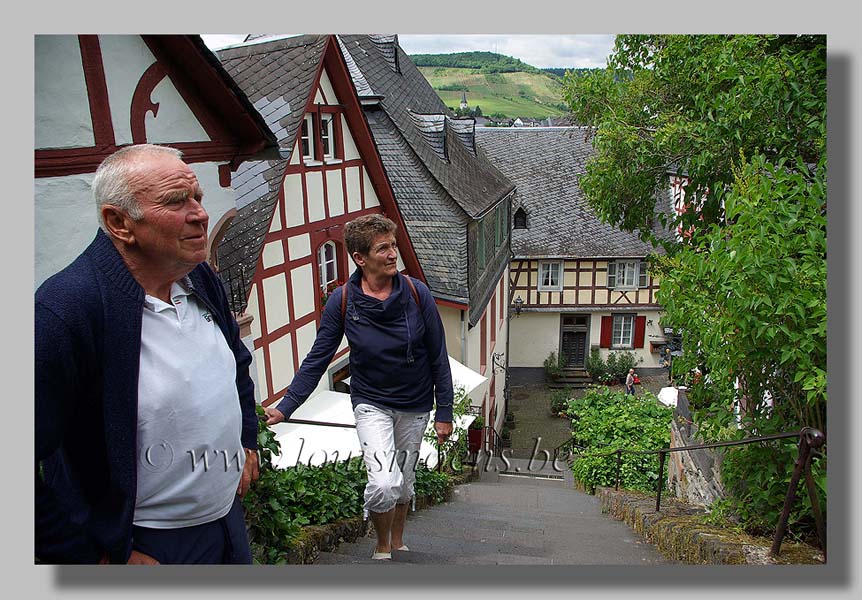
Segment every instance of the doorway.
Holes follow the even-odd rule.
[[[589,315],[562,315],[561,324],[560,357],[564,368],[584,368],[586,364],[588,342],[589,320]]]

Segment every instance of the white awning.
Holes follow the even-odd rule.
[[[361,454],[361,448],[354,428],[292,423],[280,423],[270,427],[281,446],[281,455],[273,458],[273,464],[278,468],[287,468],[301,464],[319,465],[328,462],[340,462]],[[311,397],[293,413],[291,419],[350,425],[356,425],[349,394],[325,390]],[[454,386],[462,385],[476,406],[480,406],[488,379],[449,357]],[[437,454],[433,444],[423,440],[419,458],[433,467],[437,462]],[[466,427],[475,419],[475,415],[464,415],[456,420],[455,427]],[[428,431],[433,432],[433,421],[429,421]]]

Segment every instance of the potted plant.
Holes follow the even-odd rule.
[[[482,446],[482,442],[484,425],[484,418],[481,416],[477,416],[468,428],[468,451],[471,453],[478,453]]]
[[[514,413],[512,412],[507,412],[506,417],[506,423],[511,424],[515,423],[514,422]]]
[[[504,426],[501,433],[502,443],[502,447],[511,447],[511,431],[508,427]]]

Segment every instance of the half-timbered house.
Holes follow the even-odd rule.
[[[649,243],[641,241],[636,233],[624,232],[601,221],[590,208],[577,181],[593,151],[583,129],[576,127],[554,128],[481,129],[477,141],[497,167],[515,182],[517,187],[513,204],[511,299],[521,313],[511,321],[511,339],[510,366],[538,370],[552,352],[557,356],[573,380],[584,373],[590,350],[597,347],[604,359],[612,351],[630,351],[641,361],[639,369],[654,369],[660,367],[660,350],[665,341],[660,324],[661,308],[656,299],[658,280],[649,270],[647,256],[656,251]]]
[[[427,82],[400,49],[394,36],[307,35],[278,38],[251,35],[243,44],[219,51],[219,58],[277,135],[282,158],[248,163],[232,178],[239,198],[237,213],[220,234],[219,268],[237,300],[254,319],[251,326],[263,403],[274,403],[282,397],[313,342],[328,291],[345,281],[355,267],[343,246],[342,227],[348,220],[377,211],[397,222],[401,270],[427,283],[442,313],[450,356],[493,379],[485,392],[485,411],[493,414],[495,396],[502,396],[503,381],[494,381],[492,359],[505,337],[504,299],[507,292],[508,240],[505,234],[511,183],[475,151],[472,124],[453,120]],[[318,390],[337,390],[349,376],[348,348],[344,340]]]

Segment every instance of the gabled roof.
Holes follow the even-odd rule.
[[[486,152],[495,165],[515,181],[517,188],[512,209],[513,213],[522,206],[527,214],[527,229],[512,229],[512,252],[517,257],[641,257],[658,251],[650,243],[641,241],[637,233],[625,232],[602,222],[591,209],[578,183],[578,177],[585,172],[585,164],[594,152],[583,128],[572,127],[568,128],[477,128],[477,145]]]
[[[225,279],[240,282],[241,273],[248,291],[277,202],[283,175],[305,112],[305,107],[320,68],[327,39],[326,35],[307,35],[227,48],[217,53],[225,69],[242,89],[276,135],[283,154],[279,160],[245,162],[231,179],[237,195],[237,214],[219,246],[219,268]]]
[[[487,212],[512,191],[514,185],[480,153],[472,142],[473,124],[455,120],[451,112],[400,47],[395,36],[339,35],[340,46],[347,62],[402,216],[431,290],[436,296],[464,303],[469,301],[468,280],[467,224]]]
[[[471,217],[476,217],[487,211],[512,190],[512,183],[491,164],[470,154],[462,144],[450,144],[447,136],[448,161],[441,160],[439,156],[425,140],[410,114],[439,115],[453,116],[431,86],[399,46],[393,46],[392,52],[397,52],[400,73],[392,70],[390,54],[380,51],[380,37],[360,35],[342,35],[344,46],[370,86],[382,97],[380,105],[424,165],[458,205]]]

